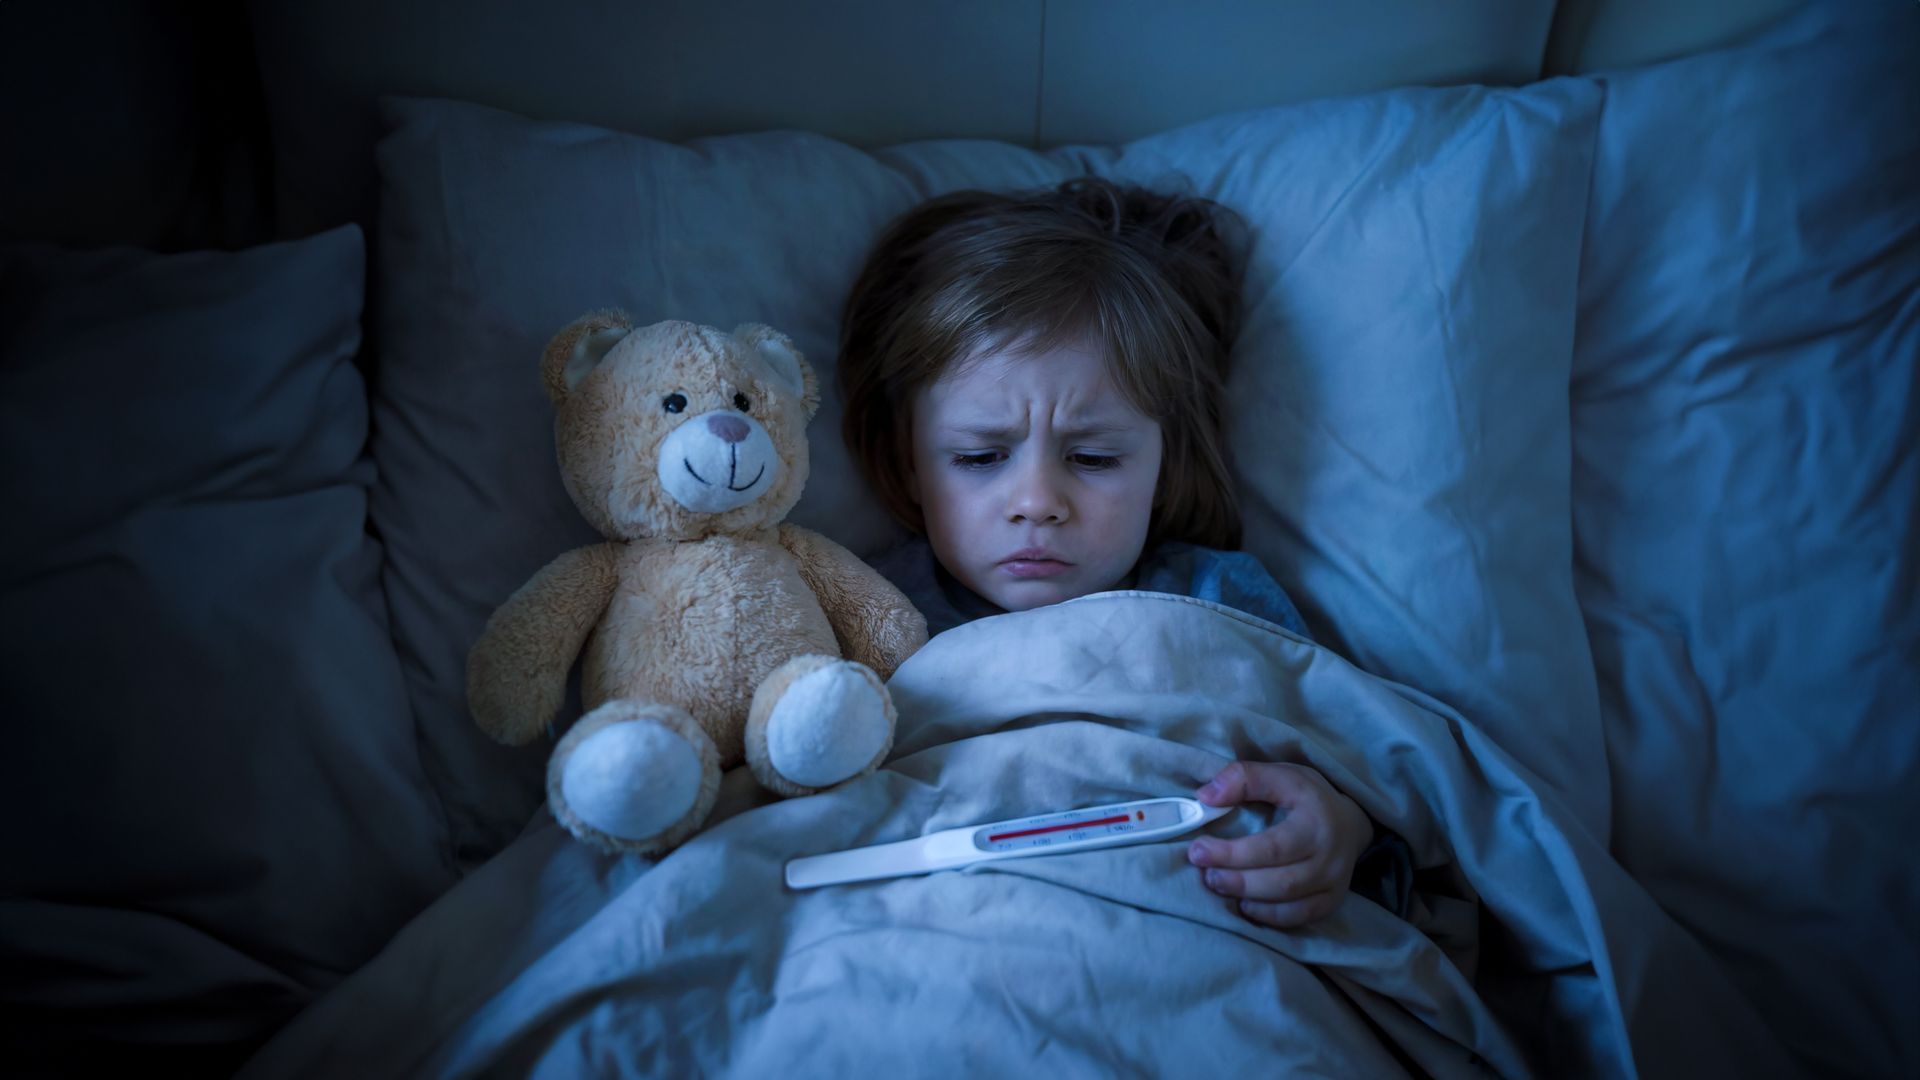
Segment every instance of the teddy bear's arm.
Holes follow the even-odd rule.
[[[839,640],[844,657],[866,664],[884,679],[927,640],[926,619],[896,587],[849,551],[821,535],[791,524],[779,526],[780,544],[794,555],[804,580],[817,596]]]
[[[544,567],[494,612],[468,656],[468,704],[478,726],[495,740],[512,746],[529,742],[551,723],[564,702],[566,678],[586,639],[604,613],[617,584],[617,547],[603,543],[568,551]]]

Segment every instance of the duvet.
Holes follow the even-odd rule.
[[[1152,593],[1110,593],[966,625],[935,638],[892,679],[902,721],[893,756],[882,770],[807,799],[773,800],[736,769],[706,830],[660,861],[603,857],[572,841],[543,814],[516,842],[416,919],[375,959],[284,1029],[249,1065],[243,1076],[710,1075],[1185,1075],[1251,1067],[1264,1074],[1481,1076],[1773,1073],[1785,1055],[1701,951],[1526,772],[1463,717],[1414,691],[1373,677],[1286,630],[1202,601]],[[1309,762],[1410,843],[1418,871],[1406,920],[1353,895],[1327,920],[1295,933],[1255,926],[1202,887],[1180,841],[976,865],[961,871],[795,892],[782,884],[788,858],[1054,809],[1189,792],[1234,757]],[[1221,836],[1266,826],[1271,809],[1248,805],[1208,827]]]

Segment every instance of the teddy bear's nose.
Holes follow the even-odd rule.
[[[727,415],[712,415],[707,418],[707,425],[710,431],[727,443],[736,444],[746,439],[749,434],[748,425],[739,418]]]

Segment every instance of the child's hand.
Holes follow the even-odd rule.
[[[1355,865],[1371,839],[1372,827],[1367,816],[1354,801],[1335,790],[1315,768],[1285,763],[1234,762],[1196,793],[1201,802],[1214,806],[1236,805],[1248,801],[1268,803],[1286,811],[1278,825],[1239,839],[1198,838],[1189,846],[1188,861],[1201,868],[1204,884],[1217,894],[1238,899],[1240,911],[1251,920],[1280,928],[1295,928],[1332,913],[1347,893]]]

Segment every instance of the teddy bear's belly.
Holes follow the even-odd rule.
[[[626,697],[671,703],[685,709],[712,735],[726,767],[743,758],[743,734],[754,691],[767,675],[793,657],[811,653],[838,654],[838,643],[820,603],[800,575],[796,561],[783,547],[724,537],[654,549],[621,561],[621,582],[583,660],[583,706],[590,710],[604,700]]]

